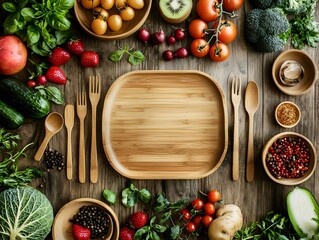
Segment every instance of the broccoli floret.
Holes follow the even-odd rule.
[[[245,20],[245,34],[246,40],[254,45],[259,51],[264,52],[272,52],[281,50],[286,43],[288,39],[290,28],[289,22],[287,18],[282,11],[278,8],[269,8],[264,10],[260,9],[253,9],[250,11],[248,13]]]
[[[251,0],[252,4],[257,8],[263,9],[267,9],[267,8],[279,6],[284,0]]]

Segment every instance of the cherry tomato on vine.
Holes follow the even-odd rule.
[[[91,24],[91,29],[92,27],[93,32],[99,35],[103,35],[106,32],[107,28],[107,23],[106,21],[102,19],[97,18],[93,20]]]
[[[186,209],[182,209],[180,212],[181,215],[185,221],[189,221],[191,217],[190,211]]]
[[[133,8],[131,7],[127,7],[125,8],[121,11],[120,15],[123,21],[129,21],[133,19],[135,15],[135,12]]]
[[[100,4],[100,0],[81,0],[81,3],[83,7],[87,9],[91,9],[96,7]]]
[[[221,23],[218,35],[218,40],[223,43],[228,44],[235,40],[235,39],[237,35],[237,29],[234,23],[228,20],[221,20]],[[218,25],[218,22],[216,22],[213,27],[215,29],[217,29]]]
[[[213,190],[209,191],[207,195],[208,199],[209,202],[214,203],[218,202],[219,201],[221,196],[220,192],[219,192],[216,190]]]
[[[207,22],[211,22],[216,20],[218,18],[219,14],[219,8],[216,8],[219,3],[218,0],[199,0],[196,7],[196,11],[197,13],[201,19]]]
[[[229,47],[226,44],[222,43],[217,43],[212,46],[210,50],[210,56],[211,60],[215,61],[216,62],[220,62],[225,61],[228,57],[230,53]]]
[[[191,204],[192,208],[196,210],[200,210],[203,209],[204,205],[204,204],[203,200],[196,198],[198,199],[194,199]]]
[[[244,0],[224,0],[223,3],[223,8],[228,11],[231,12],[239,9],[243,4]]]
[[[206,202],[208,203],[205,203],[204,208],[205,214],[208,215],[212,215],[214,214],[216,209],[215,208],[214,204],[210,202]]]
[[[112,15],[109,17],[107,22],[109,27],[112,31],[116,31],[115,32],[120,30],[122,26],[122,19],[119,15],[115,14],[116,15]]]
[[[202,222],[204,227],[209,227],[209,226],[213,220],[213,217],[209,215],[205,215],[204,217],[203,215]]]
[[[195,231],[196,229],[196,227],[194,223],[193,222],[189,222],[188,224],[187,222],[186,229],[189,233],[190,233]]]
[[[193,217],[191,221],[194,223],[197,228],[199,227],[202,222],[202,220],[203,216],[199,215],[197,215]]]
[[[191,52],[194,56],[198,57],[202,57],[206,56],[209,52],[210,47],[206,40],[201,38],[197,38],[199,39],[194,39],[191,44],[190,47]]]
[[[190,34],[192,38],[201,38],[205,36],[206,35],[205,30],[208,29],[208,26],[206,22],[200,19],[194,19],[189,25],[189,34]]]
[[[142,9],[144,6],[144,0],[127,0],[128,5],[134,8],[135,9]]]

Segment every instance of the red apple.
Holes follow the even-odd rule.
[[[0,37],[0,74],[9,75],[11,75],[20,72],[25,66],[27,62],[27,51],[26,47],[22,41],[17,37],[16,36],[8,35],[9,36],[4,36]]]

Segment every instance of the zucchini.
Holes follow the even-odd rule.
[[[0,98],[5,102],[16,109],[24,115],[33,118],[42,118],[47,115],[50,111],[50,104],[48,100],[41,96],[39,92],[29,87],[21,81],[13,77],[7,76],[0,76]]]
[[[24,116],[17,111],[13,108],[1,100],[0,101],[0,125],[5,128],[10,129],[16,129],[20,127],[24,122]]]
[[[295,189],[288,193],[286,200],[287,202],[287,206],[289,218],[294,228],[300,237],[300,239],[313,239],[314,236],[317,235],[319,228],[319,222],[318,224],[319,216],[319,207],[317,202],[314,197],[310,191],[304,188],[300,188],[296,187]]]

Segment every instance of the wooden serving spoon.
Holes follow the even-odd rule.
[[[46,117],[45,124],[45,137],[42,142],[39,148],[34,157],[35,160],[39,161],[42,157],[47,145],[49,141],[52,137],[54,135],[60,131],[62,129],[64,121],[63,117],[60,113],[56,112],[52,112]]]
[[[253,117],[259,106],[259,93],[257,84],[253,81],[249,81],[249,82],[246,88],[245,97],[245,108],[249,116],[249,125],[248,146],[247,154],[246,173],[246,179],[248,182],[252,182],[254,177],[254,139],[253,130],[254,122]]]

